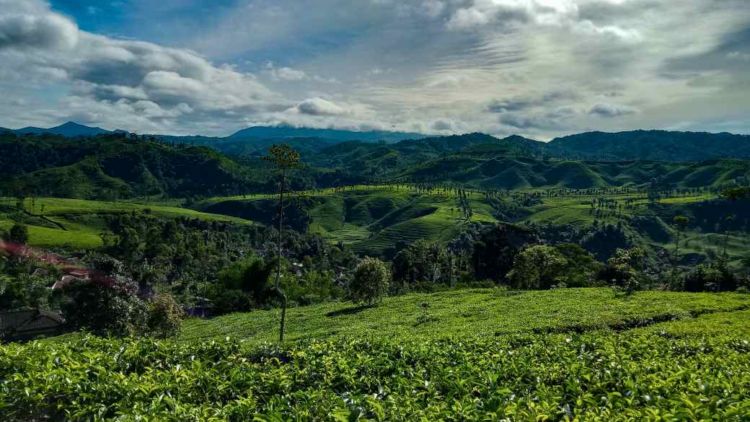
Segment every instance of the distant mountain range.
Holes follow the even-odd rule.
[[[750,136],[725,133],[678,132],[655,130],[640,130],[615,133],[590,132],[557,138],[545,143],[515,135],[501,139],[480,133],[436,137],[415,133],[379,131],[353,131],[333,129],[298,128],[283,126],[257,126],[241,130],[227,137],[181,136],[153,135],[163,141],[209,147],[230,155],[239,156],[251,156],[263,154],[270,144],[281,142],[289,143],[304,154],[314,154],[341,144],[346,144],[336,151],[360,149],[375,150],[378,143],[389,145],[400,153],[418,156],[426,153],[445,154],[458,151],[465,153],[488,154],[504,153],[518,156],[583,160],[616,161],[648,160],[655,161],[698,161],[725,158],[750,159]],[[20,135],[56,135],[70,138],[85,137],[126,132],[109,130],[68,122],[62,125],[48,129],[31,127],[16,130],[0,129]]]
[[[109,131],[98,127],[91,127],[72,122],[68,122],[58,126],[50,128],[27,127],[15,130],[5,129],[0,129],[0,131],[8,131],[23,135],[30,135],[49,134],[67,137],[87,137],[113,133],[113,131]]]
[[[425,134],[383,131],[353,131],[333,129],[299,128],[288,126],[257,126],[241,130],[228,137],[231,139],[247,139],[251,138],[262,139],[316,138],[338,141],[386,142],[391,143],[409,139],[416,139],[428,137]]]

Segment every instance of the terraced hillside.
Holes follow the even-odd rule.
[[[750,161],[724,160],[693,163],[678,163],[639,161],[623,162],[557,161],[542,161],[525,158],[491,157],[474,157],[459,155],[434,160],[415,165],[396,174],[395,178],[423,182],[451,182],[482,189],[538,189],[557,188],[586,189],[612,187],[656,187],[671,188],[724,187],[750,180]]]

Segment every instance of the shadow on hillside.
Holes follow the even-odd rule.
[[[365,310],[374,307],[370,305],[360,305],[357,306],[346,308],[326,313],[325,316],[330,317],[334,317],[346,315],[351,315],[356,314]]]

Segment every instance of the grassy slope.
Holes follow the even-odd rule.
[[[469,222],[462,214],[457,196],[451,192],[423,193],[407,187],[375,186],[351,186],[341,190],[328,189],[298,193],[313,200],[314,206],[308,211],[311,218],[310,230],[334,242],[344,242],[362,254],[379,254],[403,242],[408,243],[421,238],[437,241],[449,241]],[[249,220],[225,215],[213,214],[199,211],[210,205],[228,201],[253,201],[270,199],[274,195],[254,194],[242,196],[211,198],[196,205],[197,210],[178,207],[178,203],[155,203],[115,202],[52,198],[38,198],[33,202],[27,198],[25,205],[32,246],[45,247],[95,248],[101,245],[100,233],[105,229],[103,215],[149,210],[154,215],[173,218],[182,217],[247,224]],[[523,221],[545,224],[570,224],[581,227],[591,225],[596,217],[590,213],[590,202],[595,196],[543,197],[541,204],[526,208]],[[723,234],[688,232],[685,237],[690,241],[682,248],[684,253],[714,251],[723,251]],[[469,192],[468,197],[473,213],[471,222],[494,222],[493,209],[481,193]],[[641,194],[610,194],[605,196],[623,203],[629,198],[635,200],[636,208],[623,208],[623,217],[652,214],[646,198]],[[661,206],[674,210],[714,198],[709,193],[694,196],[666,198],[659,201]],[[15,201],[11,199],[0,199],[0,205],[7,213],[0,212],[0,228],[7,229],[13,224]],[[728,251],[731,256],[740,256],[748,245],[744,236],[729,236]],[[608,214],[598,220],[615,224],[620,218]],[[673,239],[666,244],[644,240],[652,245],[674,249]]]
[[[29,230],[29,244],[38,247],[68,247],[80,249],[96,248],[102,245],[100,234],[105,228],[103,216],[135,212],[144,212],[148,210],[152,215],[170,218],[182,217],[242,224],[251,224],[247,220],[221,215],[211,214],[174,206],[135,203],[131,202],[114,202],[56,198],[37,198],[32,202],[29,198],[25,201],[24,206],[28,216],[34,223],[26,223]],[[14,223],[12,215],[0,213],[0,229],[9,229]],[[6,210],[15,208],[15,199],[0,199],[0,203]]]
[[[631,297],[619,297],[610,289],[600,289],[567,289],[548,291],[509,292],[492,289],[449,291],[431,294],[413,294],[385,299],[380,306],[373,308],[358,308],[349,303],[334,303],[291,309],[288,314],[287,335],[290,340],[325,339],[336,337],[392,339],[398,341],[452,337],[492,336],[510,333],[585,330],[638,324],[652,318],[660,319],[687,318],[695,314],[750,308],[750,295],[734,294],[698,294],[650,291],[637,293]],[[272,310],[234,314],[207,320],[190,320],[185,323],[180,340],[192,342],[231,336],[253,343],[273,341],[277,335],[279,312]],[[426,314],[422,307],[423,302],[429,305]]]
[[[625,194],[619,195],[609,194],[607,195],[585,196],[571,196],[544,198],[541,204],[531,208],[531,213],[525,220],[537,223],[570,224],[576,225],[593,223],[595,217],[589,212],[591,199],[602,198],[614,199],[624,204],[627,199],[633,199],[636,208],[623,208],[623,216],[633,216],[641,214],[645,211],[648,205],[648,199],[642,194]],[[659,204],[670,206],[677,206],[696,203],[716,198],[715,195],[707,193],[689,196],[658,199]],[[602,220],[607,221],[607,217]]]
[[[457,196],[451,192],[427,193],[403,186],[349,186],[342,190],[328,189],[299,192],[295,194],[316,200],[318,204],[310,210],[310,231],[321,235],[332,241],[348,243],[361,253],[379,253],[396,245],[398,241],[409,242],[422,238],[439,241],[449,241],[468,222],[461,214]],[[482,194],[468,194],[473,212],[471,222],[496,222],[490,206],[484,202]],[[196,205],[199,210],[218,203],[233,201],[253,201],[269,199],[274,195],[260,194],[210,198]]]
[[[317,200],[319,204],[308,210],[311,218],[310,230],[332,241],[351,245],[360,254],[379,254],[402,242],[408,243],[421,238],[437,241],[449,241],[468,222],[461,213],[457,198],[453,192],[419,193],[412,188],[383,186],[350,186],[343,190],[328,189],[298,193]],[[643,193],[622,194],[578,195],[543,197],[540,204],[525,208],[526,215],[520,221],[540,224],[571,225],[579,227],[589,226],[597,219],[602,222],[615,224],[621,219],[608,212],[598,218],[590,212],[590,200],[604,197],[616,200],[621,204],[631,199],[634,207],[622,209],[622,215],[626,220],[632,216],[648,215],[653,216],[647,197]],[[469,192],[469,200],[473,213],[472,222],[496,222],[492,207],[481,193]],[[659,199],[660,206],[676,209],[716,198],[713,194],[705,193],[689,196]],[[692,246],[684,249],[683,253],[716,250],[718,243],[713,241],[710,233],[688,233]],[[241,196],[212,198],[199,204],[198,209],[226,201],[252,201],[268,199],[273,195],[247,195]],[[674,249],[674,231],[668,228],[671,238],[667,242],[650,240],[647,233],[639,233],[646,245]],[[745,245],[739,237],[730,241],[728,251],[731,256],[740,256]],[[418,210],[428,210],[421,215]],[[383,213],[383,208],[390,212]]]

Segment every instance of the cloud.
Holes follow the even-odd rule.
[[[265,66],[266,68],[266,72],[270,75],[273,80],[278,81],[302,81],[307,79],[310,77],[302,70],[296,69],[289,67],[276,67],[273,62],[267,62]]]
[[[226,0],[207,6],[192,0],[165,0],[157,6],[151,0],[131,0],[126,14],[107,4],[96,16],[116,12],[118,19],[96,20],[102,33],[123,35],[119,38],[79,30],[74,19],[89,27],[92,22],[84,7],[64,9],[74,17],[57,14],[45,0],[0,0],[0,126],[51,125],[74,118],[108,128],[181,133],[226,134],[244,126],[285,122],[316,127],[373,128],[440,133],[482,131],[500,135],[517,132],[540,140],[581,130],[623,130],[644,127],[670,127],[686,121],[715,126],[724,119],[739,123],[750,111],[750,4],[745,0],[451,0],[310,0]],[[691,43],[684,43],[685,29],[690,27]]]
[[[278,69],[275,73],[276,77],[282,80],[291,81],[297,81],[306,79],[308,77],[304,71],[294,69],[287,67],[283,67]]]
[[[547,107],[553,106],[563,102],[570,102],[575,100],[579,97],[576,93],[562,90],[553,90],[540,95],[534,93],[530,93],[525,96],[517,96],[491,101],[486,110],[492,113],[501,113],[527,110],[532,108]]]
[[[433,130],[441,132],[445,131],[449,131],[453,130],[454,126],[452,122],[445,120],[438,120],[434,122],[433,122],[431,126]]]
[[[20,14],[9,14],[0,17],[0,49],[9,48],[15,48],[19,49],[30,48],[60,49],[69,50],[75,47],[78,40],[78,29],[75,24],[61,16],[50,14],[39,16]]]
[[[111,119],[113,114],[102,112],[105,107],[120,113],[127,113],[135,124],[126,128],[131,130],[153,128],[155,123],[166,125],[163,119],[180,117],[190,114],[199,119],[230,120],[235,127],[245,114],[280,111],[289,107],[291,102],[267,88],[251,74],[240,72],[229,66],[217,66],[192,51],[166,47],[146,42],[114,39],[81,31],[70,20],[39,5],[25,14],[19,13],[0,17],[0,58],[4,58],[3,70],[15,75],[30,74],[41,80],[45,74],[55,74],[58,81],[71,83],[75,97],[68,102],[76,106],[84,103],[100,112],[87,114],[88,118],[95,116]],[[171,122],[170,127],[177,126],[177,122]],[[91,102],[99,102],[95,108]]]
[[[338,116],[347,114],[347,110],[340,106],[330,101],[320,98],[311,98],[301,102],[295,106],[295,110],[300,113],[303,114],[315,116]]]
[[[615,25],[606,25],[600,26],[590,19],[580,19],[579,10],[579,4],[604,3],[611,6],[618,6],[624,4],[626,0],[621,1],[595,0],[587,2],[576,0],[473,0],[470,6],[457,9],[447,22],[446,27],[451,30],[467,30],[472,31],[481,30],[486,26],[506,28],[519,24],[530,24],[542,27],[546,26],[570,28],[574,32],[596,35],[608,36],[612,38],[635,42],[642,38],[638,30],[619,27]]]
[[[591,115],[608,118],[620,117],[637,113],[638,111],[637,109],[629,106],[623,105],[604,103],[594,105],[589,111],[590,116]]]
[[[516,113],[504,113],[500,115],[499,122],[514,129],[543,131],[550,130],[561,130],[570,128],[570,120],[575,117],[577,113],[575,109],[571,107],[561,107],[548,111]]]

